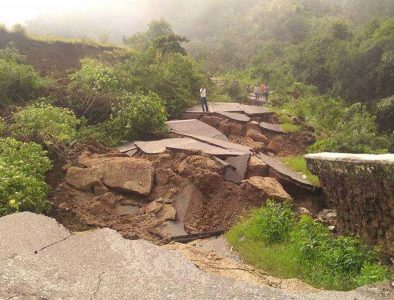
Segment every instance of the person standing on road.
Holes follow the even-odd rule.
[[[254,88],[255,100],[258,101],[259,101],[260,97],[261,91],[258,85],[256,84]]]
[[[267,102],[269,101],[269,89],[268,85],[265,86],[264,95]]]
[[[207,93],[206,89],[204,85],[202,85],[200,89],[200,100],[203,112],[207,112],[209,111],[207,101]]]
[[[265,92],[266,86],[264,83],[261,83],[260,88],[261,95],[263,99],[261,100],[264,101],[266,100],[263,98],[265,96]]]

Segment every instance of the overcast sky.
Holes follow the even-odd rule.
[[[126,11],[130,12],[131,9],[136,8],[136,4],[142,5],[150,1],[140,0],[60,0],[0,0],[0,22],[9,26],[18,23],[23,23],[41,16],[56,14],[90,12],[97,11],[118,12]]]

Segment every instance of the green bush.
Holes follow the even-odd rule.
[[[391,97],[386,99],[381,100],[377,105],[377,118],[376,120],[380,130],[382,131],[391,133],[394,132],[394,96]]]
[[[70,82],[68,88],[71,94],[70,97],[70,104],[73,105],[78,114],[87,118],[92,122],[103,121],[109,116],[113,106],[117,104],[116,94],[119,93],[119,84],[116,73],[113,68],[93,59],[83,59],[81,62],[81,68],[76,72],[69,76]]]
[[[48,188],[44,181],[38,179],[32,176],[27,175],[14,166],[4,163],[0,157],[0,216],[20,211],[31,211],[37,213],[43,213],[48,207],[48,203],[46,199]]]
[[[50,104],[38,103],[27,107],[14,114],[14,124],[11,125],[11,129],[14,136],[26,136],[37,135],[42,137],[45,139],[50,139],[54,138],[60,141],[66,142],[74,139],[77,133],[77,127],[80,122],[76,117],[73,112],[67,109],[56,107]]]
[[[4,49],[0,50],[0,106],[13,104],[16,105],[20,105],[25,103],[37,96],[42,88],[48,85],[49,81],[43,78],[35,71],[33,67],[27,64],[24,57],[22,56],[13,48],[8,47]]]
[[[376,282],[391,278],[392,274],[385,268],[379,264],[379,252],[362,243],[358,238],[341,236],[333,237],[324,225],[317,222],[308,216],[303,216],[296,223],[288,204],[276,204],[269,201],[266,206],[252,212],[250,216],[242,220],[238,224],[234,225],[226,235],[228,240],[247,262],[272,273],[274,275],[289,278],[295,277],[303,280],[319,288],[342,290],[350,290],[362,285]]]
[[[51,167],[51,163],[40,145],[33,143],[22,143],[10,137],[5,139],[0,139],[0,216],[19,211],[30,211],[38,213],[43,212],[50,206],[46,199],[48,188],[44,180],[45,175]]]
[[[4,138],[0,140],[0,156],[3,162],[16,167],[24,173],[25,173],[36,178],[43,179],[46,173],[51,167],[51,163],[46,155],[47,153],[43,150],[41,146],[35,143],[25,143],[18,141],[13,138]]]
[[[98,131],[96,135],[101,141],[103,136],[105,141],[111,145],[118,143],[122,140],[132,141],[136,139],[148,139],[156,135],[164,133],[166,129],[165,123],[167,119],[164,104],[160,97],[154,93],[149,93],[146,95],[139,93],[134,94],[127,94],[122,97],[120,106],[113,114],[110,120],[96,127]],[[109,140],[104,137],[106,136],[110,136]]]
[[[324,151],[339,152],[362,153],[366,153],[387,152],[389,145],[388,138],[379,135],[377,131],[377,127],[373,116],[367,112],[366,108],[359,103],[356,103],[345,110],[344,116],[338,121],[337,128],[331,132],[329,137],[311,146],[310,151],[315,152]]]

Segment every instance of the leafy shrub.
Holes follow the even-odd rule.
[[[38,179],[32,176],[27,175],[14,166],[4,163],[0,157],[0,216],[20,211],[30,211],[38,213],[44,212],[48,207],[48,203],[46,200],[46,195],[48,188],[44,181]]]
[[[11,126],[12,131],[15,136],[23,136],[38,135],[46,139],[54,138],[60,141],[67,142],[75,138],[77,131],[77,127],[80,121],[75,116],[73,112],[67,109],[56,107],[50,104],[38,103],[27,107],[14,114],[14,119],[15,123]]]
[[[4,139],[0,139],[0,156],[3,162],[16,167],[24,173],[37,178],[42,179],[44,178],[46,172],[51,168],[51,164],[41,146],[35,143],[25,143],[18,141],[13,138],[6,138]]]
[[[23,56],[22,56],[14,49],[9,47],[0,51],[0,101],[1,105],[7,105],[11,104],[20,105],[25,103],[38,95],[40,90],[44,87],[48,85],[49,81],[43,78],[35,71],[33,67],[27,64]]]
[[[153,92],[160,96],[163,101],[168,115],[172,119],[179,118],[187,107],[197,102],[199,97],[198,93],[201,82],[207,82],[206,77],[201,67],[191,57],[182,55],[178,53],[172,53],[164,56],[157,54],[154,50],[144,52],[135,52],[116,66],[119,81],[123,90],[133,93],[140,92],[146,93]]]
[[[51,167],[51,163],[40,145],[33,143],[22,143],[10,137],[5,139],[0,139],[0,216],[19,211],[30,211],[38,213],[42,213],[47,209],[49,205],[46,199],[48,188],[44,180],[45,174]]]
[[[139,93],[135,94],[126,94],[121,100],[121,104],[117,110],[114,113],[111,119],[102,125],[98,125],[99,132],[97,136],[98,138],[111,135],[111,140],[106,140],[111,144],[118,143],[122,140],[127,140],[131,141],[137,139],[146,139],[155,135],[163,133],[166,129],[165,123],[167,119],[165,108],[161,99],[156,93],[150,93],[146,95]]]
[[[117,77],[113,68],[93,59],[83,59],[81,62],[81,68],[76,72],[70,75],[70,83],[68,87],[71,93],[70,102],[74,106],[81,116],[85,116],[91,121],[103,121],[110,113],[113,106],[117,103],[116,94],[119,88],[119,83]]]

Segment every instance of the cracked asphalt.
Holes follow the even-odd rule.
[[[19,213],[0,218],[0,299],[71,299],[194,299],[353,299],[383,299],[382,294],[366,289],[348,293],[324,292],[310,296],[290,294],[274,288],[258,286],[241,281],[237,281],[203,272],[178,252],[166,250],[143,240],[132,241],[123,239],[117,232],[109,229],[103,229],[70,235],[67,230],[50,218],[29,213]]]

